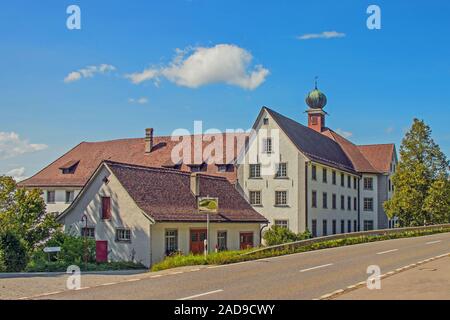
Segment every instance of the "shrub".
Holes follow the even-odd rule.
[[[265,241],[266,245],[270,246],[275,245],[298,241],[307,239],[311,238],[311,234],[307,231],[303,233],[296,234],[289,229],[273,225],[270,229],[265,232],[263,237]]]
[[[6,232],[0,236],[0,250],[2,253],[2,265],[6,272],[20,272],[24,270],[26,266],[28,261],[28,257],[26,247],[23,240],[18,237],[15,233],[11,232]]]
[[[2,250],[0,248],[0,272],[6,272],[6,266],[4,260],[4,255]]]
[[[62,232],[58,232],[53,235],[53,237],[44,245],[48,247],[59,247],[62,249],[59,253],[51,255],[51,262],[56,263],[56,266],[49,264],[49,255],[41,250],[35,252],[32,258],[32,261],[28,267],[28,269],[36,268],[43,269],[47,264],[49,269],[44,271],[55,271],[50,269],[57,268],[59,272],[59,265],[68,266],[73,264],[82,266],[84,263],[84,257],[87,240],[87,251],[88,263],[95,263],[95,240],[91,239],[86,239],[83,237],[69,235]]]

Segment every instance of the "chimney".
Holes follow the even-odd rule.
[[[153,133],[154,129],[152,128],[147,128],[145,131],[145,153],[147,154],[151,153],[153,146]]]
[[[200,189],[199,182],[200,178],[198,174],[196,173],[191,173],[190,180],[190,188],[192,193],[197,197],[200,195]]]

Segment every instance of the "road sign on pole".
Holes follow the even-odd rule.
[[[198,211],[201,215],[206,213],[207,217],[207,230],[206,239],[204,243],[204,251],[205,257],[206,259],[206,255],[210,252],[210,214],[218,214],[219,204],[218,198],[210,197],[199,197],[198,200]]]

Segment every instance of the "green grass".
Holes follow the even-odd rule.
[[[290,254],[317,250],[364,243],[386,240],[423,236],[439,233],[450,232],[450,228],[435,229],[412,231],[407,231],[396,234],[390,234],[374,236],[358,236],[341,239],[324,241],[294,248],[294,247],[283,249],[276,249],[260,251],[249,250],[241,251],[225,251],[208,255],[206,259],[203,255],[177,255],[169,257],[151,267],[151,271],[157,271],[184,266],[205,265],[216,265],[227,264],[278,256]]]
[[[145,267],[141,264],[130,262],[109,262],[107,263],[88,263],[85,267],[85,263],[79,263],[78,265],[82,271],[107,271],[128,270],[145,269]],[[73,264],[61,261],[49,262],[48,261],[44,262],[41,261],[37,263],[31,261],[26,268],[25,272],[66,272],[68,267]]]

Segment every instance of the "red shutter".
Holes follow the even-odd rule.
[[[111,201],[110,197],[102,197],[102,219],[110,219],[111,217]]]

